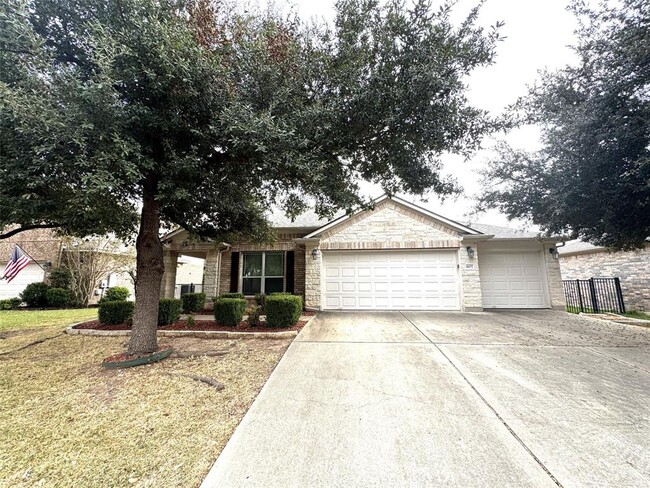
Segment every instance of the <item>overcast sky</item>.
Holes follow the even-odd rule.
[[[573,15],[565,10],[568,1],[556,0],[488,0],[482,9],[479,23],[487,28],[499,21],[506,22],[500,33],[506,38],[498,45],[496,63],[490,67],[475,72],[468,81],[469,88],[468,95],[472,104],[498,114],[527,91],[526,87],[535,82],[539,70],[559,68],[573,61],[575,56],[568,46],[574,43],[574,31],[576,24]],[[457,178],[464,190],[464,195],[453,201],[449,200],[442,203],[433,195],[428,196],[427,208],[452,219],[468,222],[473,203],[472,197],[480,190],[480,178],[478,172],[484,165],[489,152],[478,152],[468,163],[457,157],[445,157],[444,172]],[[303,20],[313,16],[333,20],[335,0],[296,0],[285,4],[293,4]],[[538,146],[538,133],[534,126],[512,132],[507,138],[512,145],[523,148],[533,149]],[[500,225],[520,226],[520,223],[509,223],[504,216],[495,211],[472,218],[473,221]],[[455,9],[460,19],[477,1],[461,0]],[[370,185],[363,185],[364,192],[377,197],[382,191]],[[494,143],[492,139],[487,139],[484,144],[487,148]],[[404,196],[417,202],[415,197]],[[276,1],[276,5],[281,5],[282,1]]]

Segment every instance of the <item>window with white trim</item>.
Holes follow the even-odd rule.
[[[248,252],[243,254],[242,293],[248,296],[258,293],[263,293],[267,294],[284,291],[284,252]]]

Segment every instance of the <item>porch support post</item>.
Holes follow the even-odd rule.
[[[322,257],[322,252],[319,248],[319,239],[295,239],[294,242],[305,245],[305,309],[320,310],[322,305],[321,302],[321,279]],[[312,254],[315,248],[317,252]]]
[[[206,257],[204,262],[203,277],[203,291],[206,295],[206,303],[211,304],[214,297],[218,295],[218,289],[217,291],[219,276],[219,259],[220,255],[218,249],[212,249],[207,251]]]
[[[175,290],[177,266],[178,254],[176,251],[164,250],[163,255],[164,271],[161,284],[161,298],[174,298]]]

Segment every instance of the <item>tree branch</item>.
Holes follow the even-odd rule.
[[[22,226],[18,228],[13,229],[4,233],[0,233],[0,240],[6,239],[11,237],[19,233],[30,230],[39,229],[56,228],[61,226],[58,224],[32,224],[34,225]]]

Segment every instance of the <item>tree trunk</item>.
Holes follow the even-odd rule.
[[[136,243],[136,262],[137,284],[135,292],[135,308],[133,322],[132,333],[128,348],[128,354],[142,354],[154,352],[157,348],[158,309],[159,305],[161,283],[164,269],[162,244],[159,237],[160,223],[159,205],[155,198],[155,184],[146,181],[143,192],[143,203],[140,227]]]

